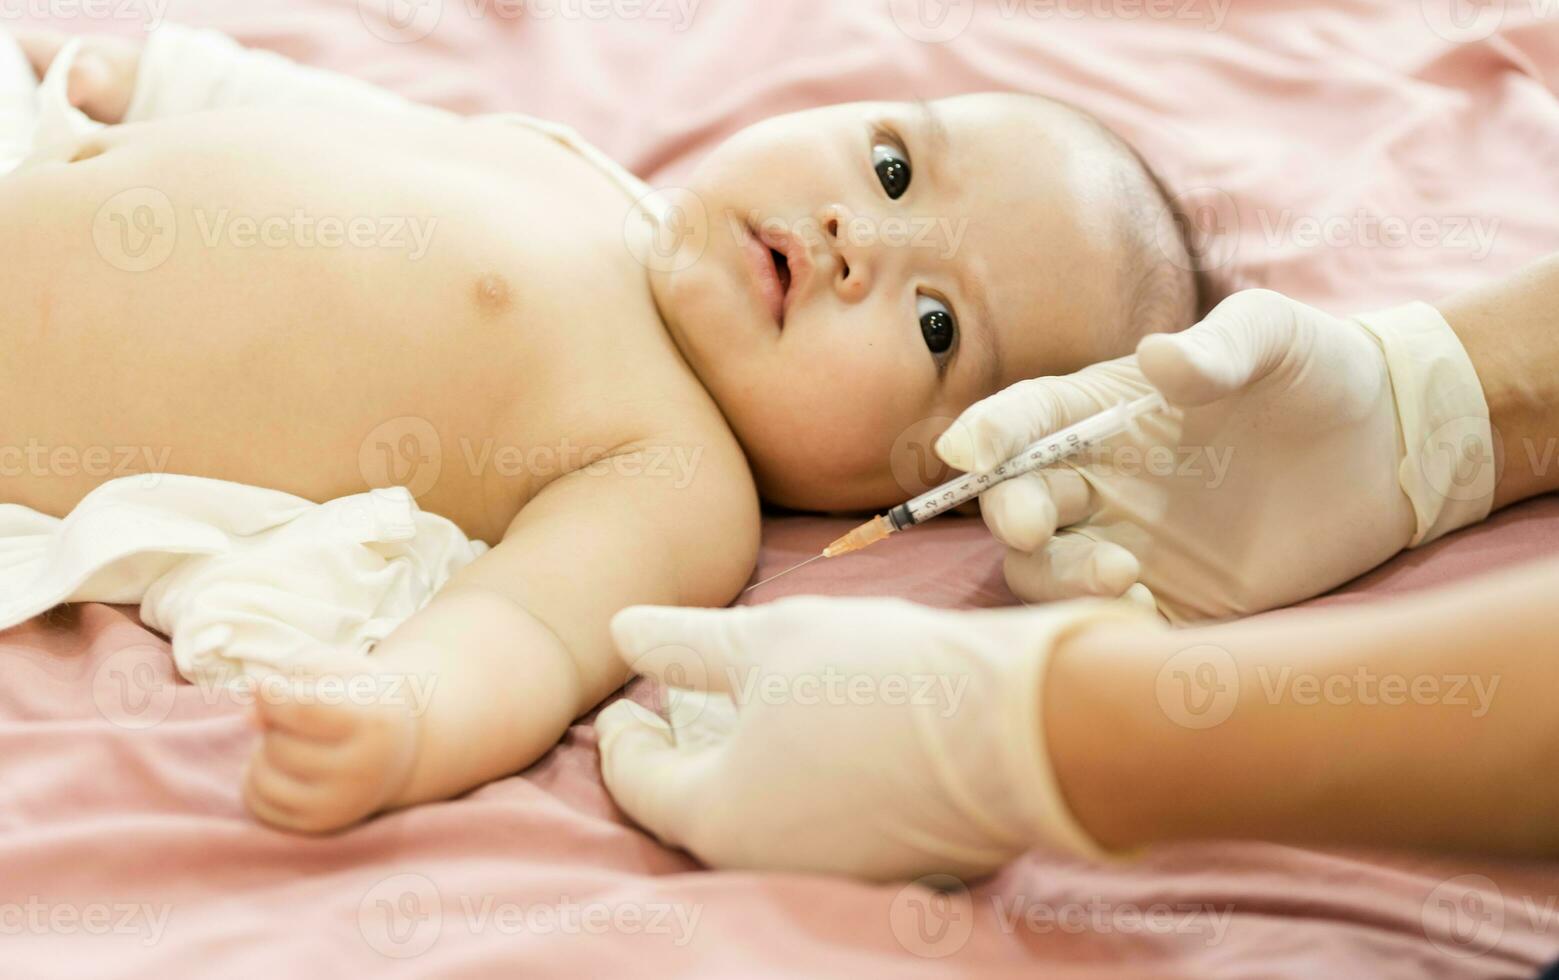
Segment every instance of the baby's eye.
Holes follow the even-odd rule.
[[[873,148],[873,161],[876,172],[883,187],[890,199],[897,200],[909,189],[912,177],[911,166],[906,156],[899,148],[887,143],[877,143]]]
[[[943,303],[932,296],[922,295],[917,300],[917,308],[922,334],[929,350],[935,355],[941,356],[952,348],[956,334],[956,321],[950,309]]]

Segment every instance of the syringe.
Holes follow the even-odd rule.
[[[1030,445],[1011,459],[987,472],[960,476],[857,527],[825,548],[822,553],[764,579],[744,591],[749,592],[815,561],[844,555],[861,550],[907,528],[923,523],[951,510],[1008,480],[1081,454],[1130,428],[1139,417],[1168,408],[1161,395],[1154,393],[1132,401],[1126,402],[1054,433]]]
[[[1154,393],[1130,402],[1126,402],[1054,433],[1028,446],[1013,458],[986,472],[960,476],[859,526],[824,549],[822,557],[832,558],[858,551],[909,527],[921,524],[954,509],[1006,481],[1034,470],[1050,466],[1088,451],[1102,442],[1125,431],[1141,416],[1166,409],[1162,395]]]
[[[1130,402],[1126,402],[1054,433],[1030,445],[1011,459],[987,472],[960,476],[857,527],[825,548],[822,553],[767,578],[744,590],[749,592],[815,561],[841,556],[863,549],[907,528],[926,522],[977,497],[993,487],[1023,474],[1052,465],[1083,453],[1130,428],[1139,417],[1168,408],[1161,395],[1154,393]]]

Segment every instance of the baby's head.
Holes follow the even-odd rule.
[[[1143,334],[1189,326],[1198,307],[1195,277],[1158,182],[1130,148],[1089,116],[1048,99],[997,93],[922,103],[866,103],[835,106],[773,118],[736,134],[705,159],[688,184],[710,222],[698,261],[652,276],[657,302],[675,340],[743,443],[765,500],[802,510],[852,510],[889,506],[924,488],[897,479],[889,454],[910,430],[923,446],[968,405],[1022,379],[1063,374],[1130,352]]]

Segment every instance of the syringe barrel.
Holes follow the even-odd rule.
[[[890,512],[898,528],[927,521],[978,497],[999,484],[1031,471],[1044,468],[1088,451],[1096,445],[1125,431],[1137,417],[1167,408],[1162,396],[1155,392],[1133,401],[1121,404],[1069,426],[1031,444],[1011,459],[986,472],[965,474],[913,499]],[[908,524],[899,524],[900,510],[909,518]]]

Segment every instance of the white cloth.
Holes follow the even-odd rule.
[[[119,478],[94,489],[63,521],[15,504],[0,504],[0,629],[9,628],[62,602],[139,603],[144,623],[170,636],[179,673],[196,684],[224,684],[245,676],[307,672],[311,664],[330,663],[343,654],[365,655],[394,628],[422,608],[454,573],[487,551],[487,544],[470,540],[450,521],[421,511],[405,488],[380,489],[319,505],[283,492],[188,476],[152,474]]]
[[[406,490],[392,487],[319,505],[285,493],[189,476],[124,477],[96,488],[62,521],[15,504],[0,504],[0,629],[13,626],[62,602],[140,603],[143,621],[170,636],[178,669],[189,681],[207,684],[302,671],[342,653],[362,655],[428,602],[453,574],[488,550],[447,520],[421,511]],[[247,51],[221,34],[169,24],[148,38],[126,122],[138,122],[170,114],[249,105],[295,105],[355,112],[447,113],[400,99],[360,81],[300,66],[267,52]],[[40,85],[10,34],[0,31],[0,174],[69,161],[101,125],[69,105],[66,88],[71,65],[82,47],[78,37],[64,47]],[[648,187],[565,126],[517,115],[503,118],[556,138],[605,171],[648,210],[655,200]]]

